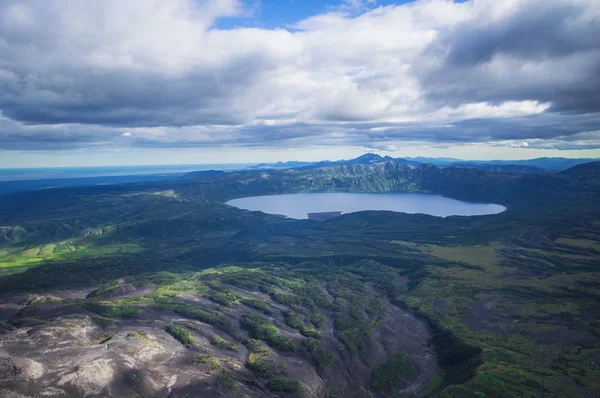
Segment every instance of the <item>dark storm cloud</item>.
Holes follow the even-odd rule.
[[[197,70],[182,76],[170,77],[155,73],[121,70],[115,72],[97,71],[74,71],[68,76],[56,71],[41,79],[37,76],[13,74],[14,80],[4,84],[11,89],[0,90],[0,108],[5,116],[25,124],[57,124],[74,123],[126,127],[177,126],[204,124],[239,124],[248,121],[244,110],[232,108],[230,101],[232,93],[248,86],[270,67],[257,54],[234,60],[219,70]],[[231,112],[223,111],[230,108]]]
[[[434,102],[457,104],[476,102],[500,103],[507,101],[535,100],[552,105],[549,111],[583,113],[600,112],[600,19],[598,3],[577,1],[534,1],[515,2],[515,8],[497,20],[480,19],[470,20],[441,33],[425,52],[426,56],[435,57],[444,60],[436,68],[417,70],[427,96]]]
[[[514,14],[492,22],[486,21],[475,21],[456,27],[454,32],[440,40],[444,43],[442,47],[448,51],[447,62],[455,65],[466,66],[490,61],[496,54],[507,54],[527,60],[540,60],[551,58],[568,56],[576,53],[597,50],[600,46],[598,39],[600,35],[600,21],[587,19],[585,10],[573,4],[563,4],[546,1],[542,8],[538,2],[524,3]]]

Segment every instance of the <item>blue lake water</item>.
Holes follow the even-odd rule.
[[[242,198],[229,201],[228,204],[242,209],[282,215],[296,219],[306,219],[308,213],[334,212],[350,213],[367,210],[384,210],[414,214],[419,213],[442,217],[453,216],[468,216],[496,214],[507,209],[499,204],[465,202],[436,195],[412,193],[343,193],[308,193],[261,196]]]

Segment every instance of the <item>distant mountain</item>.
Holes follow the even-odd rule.
[[[291,169],[309,166],[314,164],[316,162],[292,161],[286,161],[288,162],[266,163],[262,163],[252,166],[248,167],[249,170],[265,170],[269,169],[272,170],[287,169]]]
[[[591,162],[575,166],[558,174],[569,176],[596,176],[594,175],[600,176],[600,161],[595,162]]]
[[[271,163],[263,163],[247,168],[250,170],[273,170],[296,169],[304,169],[324,167],[340,165],[359,164],[366,164],[379,163],[379,162],[395,160],[394,158],[387,156],[383,157],[373,153],[367,153],[356,158],[348,160],[328,161],[330,160],[314,162],[294,161]]]
[[[450,167],[471,168],[481,169],[491,173],[522,173],[520,174],[534,173],[543,174],[548,173],[551,171],[542,168],[531,166],[520,165],[510,164],[490,164],[468,163],[454,163],[448,166]]]
[[[392,161],[396,159],[388,156],[383,157],[379,155],[371,153],[368,153],[353,159],[346,161],[340,161],[344,164],[366,164],[377,163],[385,161]]]
[[[393,158],[389,156],[383,156],[372,153],[367,153],[356,158],[347,160],[310,162],[300,161],[295,161],[271,163],[263,163],[249,167],[248,170],[271,170],[304,169],[316,168],[340,165],[367,164],[373,164],[387,161],[391,161],[410,164],[416,166],[420,164],[431,164],[441,167],[477,168],[494,173],[544,173],[560,171],[568,169],[577,165],[595,161],[596,159],[592,159],[580,158],[576,159],[564,158],[542,158],[523,160],[477,160],[473,161],[454,158],[435,158],[423,157],[401,158]]]
[[[182,178],[191,178],[189,179],[196,178],[194,179],[201,178],[210,178],[224,175],[226,172],[218,170],[208,170],[204,171],[198,171],[187,173],[182,176]]]
[[[447,167],[457,163],[465,165],[465,164],[488,165],[508,165],[534,167],[554,171],[560,171],[565,170],[580,164],[597,161],[599,159],[585,158],[573,158],[550,157],[522,160],[476,160],[472,161],[450,158],[436,158],[416,157],[414,158],[406,158],[409,160],[416,161],[420,163],[427,163],[436,165],[442,167]]]
[[[300,169],[307,169],[325,167],[335,166],[352,165],[360,165],[375,164],[384,162],[388,162],[407,163],[406,159],[397,159],[387,156],[383,157],[377,154],[371,153],[367,153],[356,158],[348,160],[330,161],[317,162],[303,167]]]

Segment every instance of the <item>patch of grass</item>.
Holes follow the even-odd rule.
[[[145,335],[136,331],[129,331],[127,337],[135,337],[148,344],[152,345],[157,348],[162,349],[162,347],[157,343],[149,338]]]
[[[211,358],[209,361],[210,366],[209,369],[209,370],[213,371],[219,369],[220,367],[219,361],[215,358]]]
[[[109,327],[114,326],[115,322],[116,321],[98,316],[92,316],[91,319],[98,324],[104,327]]]
[[[263,355],[268,355],[270,352],[268,348],[266,348],[260,340],[253,339],[249,339],[245,341],[244,342],[244,343],[250,352]]]
[[[113,338],[114,334],[110,333],[106,334],[103,334],[99,336],[99,344],[102,344],[106,342],[111,340]]]
[[[412,365],[405,354],[398,353],[383,364],[375,369],[371,375],[370,388],[375,391],[381,391],[392,387],[401,380],[405,376],[409,374],[413,371]]]
[[[215,378],[215,383],[225,388],[230,389],[234,389],[236,386],[235,382],[226,369],[221,369],[217,374]]]
[[[183,327],[175,325],[169,325],[164,330],[172,336],[183,345],[188,348],[193,348],[195,345],[195,340],[192,334]]]
[[[220,348],[232,351],[237,351],[238,347],[234,344],[230,342],[218,335],[214,334],[212,334],[209,339],[211,344],[216,346]]]
[[[254,372],[262,377],[268,378],[273,377],[280,376],[284,376],[288,374],[287,370],[284,365],[277,365],[273,360],[266,359],[264,354],[254,353],[250,353],[245,366]]]
[[[142,250],[141,246],[137,244],[130,244],[126,243],[118,244],[98,245],[77,243],[73,241],[65,241],[61,242],[28,247],[10,248],[0,250],[0,269],[9,272],[17,272],[51,261],[72,260],[87,257],[98,257],[131,253],[136,253]]]
[[[501,246],[498,244],[491,244],[489,245],[467,246],[449,246],[427,245],[423,245],[423,249],[427,251],[432,255],[449,261],[467,264],[469,265],[482,267],[491,266],[496,266],[500,264],[501,258],[497,250]]]
[[[104,317],[114,318],[123,317],[134,317],[138,314],[142,307],[137,306],[127,305],[123,305],[115,304],[111,302],[89,302],[85,304],[85,308],[89,311],[94,312]]]
[[[208,355],[203,354],[201,355],[196,355],[194,358],[194,362],[202,364],[207,364],[212,358],[212,357]]]
[[[198,331],[202,329],[199,325],[189,322],[185,322],[184,325],[190,329],[196,331]]]
[[[578,247],[578,248],[591,249],[600,252],[600,241],[588,239],[561,238],[556,239],[556,244],[563,245]]]
[[[203,310],[188,304],[165,302],[155,304],[156,308],[173,312],[188,318],[194,319],[205,323],[217,326],[227,326],[227,320],[223,316],[216,312]]]

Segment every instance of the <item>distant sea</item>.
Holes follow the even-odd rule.
[[[67,167],[45,168],[0,168],[0,181],[32,180],[49,179],[77,178],[107,176],[146,175],[169,174],[177,173],[182,174],[194,171],[217,170],[242,170],[255,164],[197,164],[195,165],[162,165],[140,166],[113,166],[91,167]]]
[[[164,165],[142,166],[67,167],[49,168],[0,168],[0,194],[41,189],[71,186],[102,185],[123,183],[167,180],[179,178],[186,173],[196,171],[216,170],[225,171],[233,171],[245,169],[255,164],[198,164],[194,165]]]

